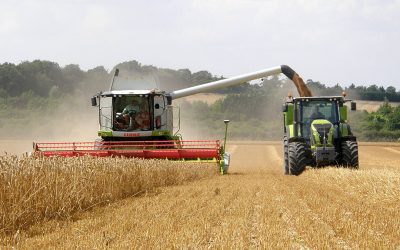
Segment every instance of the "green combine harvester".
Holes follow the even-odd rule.
[[[336,165],[358,170],[358,147],[356,138],[353,134],[347,120],[347,109],[346,102],[351,102],[351,110],[356,110],[356,103],[346,99],[344,94],[343,96],[318,97],[305,97],[291,98],[283,105],[284,125],[284,136],[283,140],[284,148],[284,173],[287,175],[299,175],[305,170],[306,166],[317,167],[328,165]]]

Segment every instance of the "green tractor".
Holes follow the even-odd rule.
[[[347,120],[347,106],[343,103],[351,102],[351,110],[356,110],[356,103],[344,98],[344,96],[333,96],[331,97],[303,97],[291,98],[283,105],[284,123],[284,173],[287,175],[299,175],[305,170],[306,166],[317,167],[332,165],[342,166],[347,168],[358,169],[358,147],[356,138],[353,134]]]

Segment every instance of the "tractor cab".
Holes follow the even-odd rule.
[[[286,102],[283,108],[285,123],[285,133],[288,128],[291,137],[303,138],[309,146],[313,139],[312,133],[316,132],[319,134],[324,134],[327,136],[331,130],[336,131],[340,124],[347,123],[347,107],[344,103],[351,100],[345,100],[343,96],[334,96],[330,97],[302,97],[292,98],[290,101]],[[352,102],[351,107],[352,111],[356,109],[355,103]],[[338,137],[337,133],[335,133],[335,137]]]
[[[320,134],[324,134],[328,135],[331,129],[333,129],[339,122],[339,113],[338,109],[340,100],[339,102],[336,98],[330,99],[316,99],[302,98],[302,100],[296,100],[299,114],[300,134],[303,135],[307,142],[309,143],[312,138],[311,134],[316,131]]]

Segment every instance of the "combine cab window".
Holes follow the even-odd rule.
[[[129,131],[151,130],[150,109],[150,99],[148,95],[143,95],[141,96],[123,96],[114,98],[114,130]]]
[[[101,130],[111,130],[112,128],[112,98],[110,97],[101,97],[100,102],[100,126]]]

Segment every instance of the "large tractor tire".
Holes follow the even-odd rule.
[[[358,169],[359,165],[358,154],[358,145],[356,141],[345,141],[341,143],[342,149],[342,163],[343,167],[355,169]]]
[[[306,151],[305,144],[300,142],[293,142],[288,144],[288,156],[289,174],[292,175],[296,175],[296,176],[302,173],[305,169],[307,162]]]
[[[284,173],[285,175],[289,175],[289,155],[288,157],[289,152],[289,148],[287,136],[284,136],[283,141],[283,167]]]

